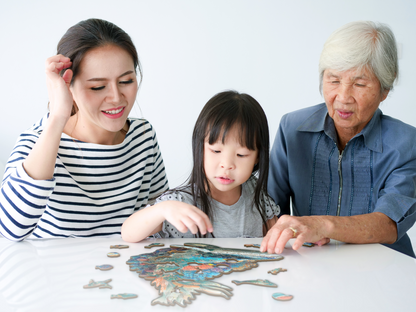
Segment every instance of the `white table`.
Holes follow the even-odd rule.
[[[333,241],[327,246],[309,248],[303,247],[297,252],[292,250],[289,242],[283,254],[285,258],[280,261],[260,262],[259,267],[243,272],[235,272],[214,280],[233,288],[233,295],[230,300],[202,294],[184,309],[178,306],[170,307],[158,305],[152,306],[150,301],[159,296],[157,290],[135,272],[130,271],[126,262],[131,256],[154,251],[143,247],[152,242],[162,242],[166,247],[172,244],[182,244],[188,242],[201,242],[224,247],[245,249],[244,243],[260,243],[262,239],[177,239],[145,241],[135,244],[128,244],[130,249],[112,250],[109,245],[125,244],[120,238],[102,238],[78,239],[34,240],[15,243],[0,238],[0,311],[203,311],[384,311],[416,311],[416,260],[378,244],[366,245],[351,245]],[[235,280],[267,279],[278,284],[278,288],[270,288],[247,285],[237,286],[230,281]],[[112,277],[112,289],[82,289],[90,280],[101,281]],[[285,302],[275,301],[270,297],[275,291],[293,295],[295,299]],[[137,293],[139,298],[128,300],[110,300],[111,294],[126,293]],[[96,270],[94,266],[107,263],[114,265],[114,269],[107,271]],[[277,267],[287,268],[287,272],[271,275],[266,272]],[[107,258],[107,252],[117,251],[122,255],[118,258]]]

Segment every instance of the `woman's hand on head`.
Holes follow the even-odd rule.
[[[59,74],[60,71],[70,67],[72,63],[69,58],[62,55],[56,55],[47,59],[45,65],[46,79],[49,98],[50,103],[49,104],[50,115],[55,118],[62,118],[65,123],[69,119],[73,105],[73,98],[70,89],[70,84],[72,79],[73,73],[70,69],[66,70],[62,78]]]
[[[278,220],[275,225],[271,228],[263,239],[260,247],[260,251],[264,252],[281,254],[286,244],[291,238],[297,238],[291,247],[295,250],[297,250],[306,242],[315,244],[321,246],[330,242],[329,238],[327,238],[325,220],[319,216],[312,216],[296,217],[287,215],[283,215]]]
[[[212,224],[207,215],[198,208],[192,205],[181,202],[175,201],[169,201],[168,207],[164,208],[163,211],[164,218],[173,225],[176,229],[182,233],[186,233],[189,230],[193,235],[199,232],[203,235],[209,232],[213,232],[213,228]]]

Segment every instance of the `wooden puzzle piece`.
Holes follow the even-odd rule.
[[[258,279],[256,280],[246,280],[242,281],[232,280],[232,283],[237,284],[235,285],[249,284],[257,286],[269,287],[273,287],[276,288],[277,286],[278,285],[267,280]]]
[[[308,247],[313,247],[316,245],[314,243],[310,243],[306,242],[301,246]]]
[[[281,293],[273,293],[272,296],[273,299],[280,301],[288,301],[293,299],[293,296],[292,295],[288,295]]]
[[[91,279],[88,284],[83,286],[83,288],[87,289],[88,288],[96,288],[98,287],[99,289],[108,288],[112,289],[112,286],[108,284],[113,280],[111,279],[109,279],[102,281],[95,282],[93,279]]]
[[[130,247],[127,245],[110,245],[110,249],[125,249]]]
[[[138,296],[137,294],[125,293],[120,293],[122,294],[112,295],[111,294],[111,299],[122,299],[124,300],[137,298]]]
[[[118,257],[121,255],[117,252],[111,252],[107,254],[107,256],[113,258]]]
[[[232,272],[239,272],[258,267],[258,262],[263,261],[275,261],[282,260],[284,256],[273,254],[263,253],[253,250],[226,248],[200,243],[186,243],[183,245],[171,245],[170,248],[164,248],[158,249],[152,252],[133,256],[127,262],[131,271],[136,271],[140,277],[150,281],[153,286],[159,291],[159,297],[155,299],[151,302],[152,305],[159,304],[168,306],[172,306],[176,304],[183,307],[195,300],[197,295],[204,293],[210,295],[219,296],[229,299],[232,295],[232,288],[210,280]]]
[[[244,244],[244,247],[248,247],[246,248],[251,247],[256,248],[260,248],[260,244]]]
[[[144,246],[144,248],[149,249],[153,248],[154,247],[161,247],[166,246],[162,243],[152,243],[146,246]]]
[[[94,268],[97,269],[98,269],[102,271],[105,271],[113,269],[113,266],[108,264],[103,264],[105,265],[98,265]]]
[[[287,269],[279,268],[274,269],[267,272],[273,275],[276,275],[281,272],[287,272]]]

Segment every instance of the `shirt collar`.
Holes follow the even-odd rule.
[[[321,107],[316,111],[301,124],[297,129],[298,131],[305,132],[319,132],[324,131],[328,137],[332,138],[337,143],[337,138],[334,123],[332,118],[328,114],[327,108],[324,102]],[[381,121],[382,113],[380,109],[377,109],[369,123],[365,127],[360,133],[356,135],[353,139],[360,136],[364,136],[364,143],[366,147],[376,152],[382,152],[382,134]]]

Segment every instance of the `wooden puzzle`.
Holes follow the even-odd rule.
[[[91,279],[88,284],[83,286],[83,288],[87,289],[88,288],[96,288],[98,287],[99,289],[108,288],[112,289],[112,286],[108,284],[112,281],[112,279],[108,279],[103,281],[98,281],[96,282],[92,279]]]
[[[151,244],[144,246],[144,248],[149,249],[153,248],[154,247],[161,247],[166,246],[162,243],[151,243]]]
[[[267,272],[273,275],[276,275],[281,272],[287,272],[287,269],[279,268],[274,269]]]
[[[122,299],[124,300],[137,298],[138,296],[137,294],[125,293],[120,293],[122,294],[112,295],[111,294],[111,299]]]
[[[267,287],[277,287],[277,284],[271,282],[267,280],[259,279],[255,280],[246,280],[242,281],[232,280],[232,282],[238,286],[243,284],[247,284],[251,285]]]
[[[288,301],[294,298],[293,297],[292,295],[288,295],[281,293],[273,293],[272,296],[273,299],[280,301]]]
[[[108,264],[103,264],[105,265],[98,265],[94,268],[97,269],[98,269],[102,271],[105,271],[113,269],[113,266]]]
[[[130,247],[127,245],[110,245],[110,249],[125,249]]]
[[[186,243],[183,245],[172,245],[168,248],[162,248],[149,253],[132,256],[127,262],[131,271],[136,271],[140,277],[151,282],[159,292],[160,296],[150,302],[153,305],[159,304],[169,306],[177,305],[184,307],[196,299],[196,295],[203,293],[215,296],[219,296],[229,299],[232,295],[232,288],[210,280],[234,272],[240,272],[258,267],[258,262],[263,261],[275,261],[282,260],[284,256],[273,254],[263,253],[253,250],[226,248],[200,243]]]

